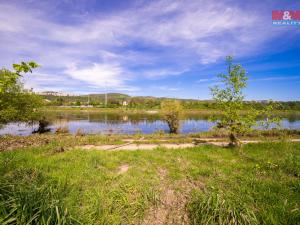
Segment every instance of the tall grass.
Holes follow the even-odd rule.
[[[205,195],[199,193],[195,193],[191,202],[187,206],[191,224],[199,224],[208,225],[215,224],[222,225],[253,224],[259,224],[254,212],[249,208],[243,205],[241,201],[237,201],[223,194],[217,193],[212,192]]]
[[[49,225],[54,224],[78,224],[79,222],[72,217],[69,213],[63,202],[64,195],[66,194],[66,190],[64,186],[59,186],[58,183],[52,180],[45,180],[37,171],[28,169],[26,170],[17,170],[13,175],[0,178],[0,224],[4,225],[9,224],[33,224],[40,225],[45,224]]]

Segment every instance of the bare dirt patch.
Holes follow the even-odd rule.
[[[120,145],[85,145],[81,146],[77,146],[76,148],[79,148],[87,150],[112,150],[118,147]]]
[[[158,145],[154,144],[129,144],[129,145],[118,147],[120,148],[116,148],[116,150],[152,150],[158,147]]]
[[[177,144],[173,144],[169,143],[171,144],[163,144],[159,145],[162,147],[169,148],[177,149],[180,148],[184,148],[195,147],[196,145],[192,143],[187,143]]]
[[[121,174],[122,174],[126,172],[127,172],[130,167],[128,164],[124,164],[118,167],[118,172],[116,173]]]
[[[158,204],[151,207],[146,214],[145,218],[141,224],[146,225],[169,225],[178,224],[182,225],[189,224],[188,217],[186,209],[186,204],[189,198],[189,194],[192,189],[196,187],[196,185],[186,180],[179,181],[174,184],[171,184],[167,177],[168,175],[167,171],[163,169],[159,169],[158,173],[160,178],[160,184],[159,188],[160,194],[160,200]],[[200,187],[202,189],[204,185],[201,184]]]
[[[170,149],[186,148],[190,147],[194,147],[197,146],[192,143],[178,144],[138,144],[126,143],[128,144],[118,145],[88,145],[78,146],[75,148],[79,148],[89,150],[95,149],[98,150],[108,150],[112,151],[123,150],[152,150],[159,147],[162,147]]]
[[[87,145],[77,146],[74,148],[79,148],[89,150],[93,149],[94,150],[105,150],[110,151],[129,150],[152,150],[160,147],[169,149],[173,149],[188,148],[195,147],[201,145],[208,145],[206,144],[224,147],[228,146],[228,142],[224,141],[225,140],[205,139],[201,139],[201,141],[199,141],[191,143],[165,143],[141,144],[129,142],[121,145]],[[242,140],[241,142],[242,144],[255,143],[259,143],[264,141],[256,140]],[[291,139],[288,141],[293,142],[299,142],[300,140],[300,139]]]

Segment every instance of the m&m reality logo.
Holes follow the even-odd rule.
[[[272,13],[272,23],[273,25],[284,26],[300,26],[300,10],[273,10]]]

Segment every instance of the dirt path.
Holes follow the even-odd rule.
[[[186,206],[187,202],[189,201],[191,196],[190,192],[194,189],[203,190],[205,189],[205,184],[199,181],[197,182],[193,182],[187,179],[172,181],[169,178],[168,171],[160,167],[158,171],[160,182],[158,187],[159,191],[159,202],[151,207],[146,211],[145,216],[140,225],[185,225],[189,224],[188,214]]]
[[[175,191],[173,185],[168,182],[167,175],[168,175],[166,170],[161,169],[159,170],[160,180],[159,190],[160,192],[160,200],[158,204],[153,206],[146,212],[146,216],[141,224],[144,225],[154,225],[152,224],[159,225],[174,225],[178,224],[183,225],[188,224],[188,217],[186,211],[187,194],[182,193],[178,193],[178,191]],[[187,187],[184,192],[189,191]]]
[[[209,144],[224,147],[228,145],[228,142],[223,141],[219,141],[215,139],[201,139],[201,141],[200,142],[188,143],[164,143],[156,144],[158,143],[152,144],[141,144],[133,143],[133,140],[131,140],[127,143],[120,145],[88,145],[78,146],[75,148],[79,148],[89,150],[93,149],[94,150],[105,150],[109,151],[130,150],[151,150],[155,149],[159,147],[170,149],[175,149],[186,148],[195,147],[201,145],[205,145]],[[244,140],[240,142],[243,144],[254,143],[264,142],[263,141],[255,140]],[[291,139],[290,142],[300,142],[300,139]]]

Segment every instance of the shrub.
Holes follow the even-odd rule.
[[[244,95],[243,90],[247,85],[247,76],[246,71],[241,65],[237,64],[233,64],[233,58],[227,55],[226,60],[228,67],[228,74],[221,74],[218,76],[222,85],[217,85],[211,89],[212,97],[215,102],[217,107],[224,113],[221,119],[214,117],[210,118],[217,123],[216,129],[225,129],[229,134],[230,146],[236,146],[240,145],[239,137],[252,130],[253,126],[258,125],[263,128],[268,129],[273,125],[279,126],[280,119],[271,114],[276,106],[273,102],[269,102],[260,110],[255,109],[253,106],[249,106],[248,109],[244,99]],[[258,123],[256,120],[260,116],[264,119]],[[247,109],[247,113],[242,115],[241,111]]]
[[[163,118],[167,123],[169,127],[171,133],[179,134],[180,124],[180,120],[182,116],[183,112],[183,110],[182,106],[180,102],[176,100],[166,100],[161,103],[161,107]]]
[[[19,64],[13,64],[13,70],[6,69],[4,68],[0,69],[0,124],[6,124],[10,122],[29,122],[36,121],[40,117],[39,113],[37,109],[42,106],[42,100],[39,96],[25,90],[21,81],[22,75],[25,75],[27,73],[32,73],[32,70],[40,66],[32,61],[29,62],[22,62]]]

